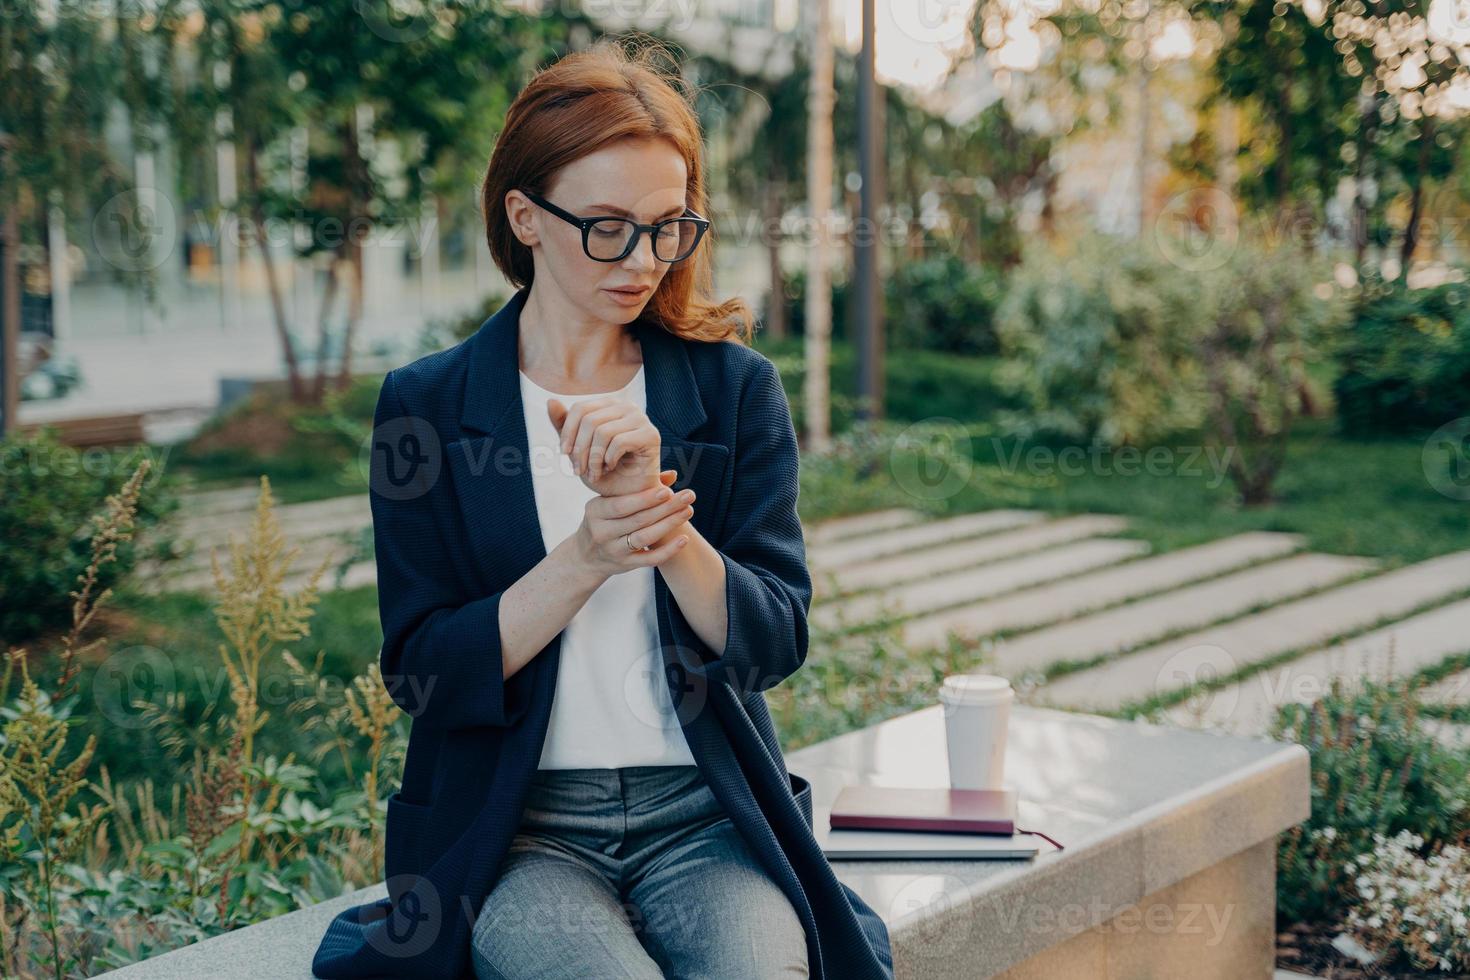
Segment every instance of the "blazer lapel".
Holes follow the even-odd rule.
[[[517,332],[519,316],[527,291],[521,289],[468,340],[469,361],[460,420],[461,437],[446,446],[446,464],[454,484],[455,494],[480,586],[488,595],[506,588],[546,557],[532,486],[528,440],[519,393]]]

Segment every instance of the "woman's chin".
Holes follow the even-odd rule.
[[[601,297],[599,308],[610,322],[629,323],[639,318],[648,305],[645,301],[635,305],[628,305],[611,298],[604,292]]]

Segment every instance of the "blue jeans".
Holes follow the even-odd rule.
[[[540,770],[533,777],[522,821],[473,929],[473,966],[479,980],[631,978],[792,978],[809,976],[805,931],[789,900],[756,859],[727,816],[697,766],[644,766],[640,767]]]

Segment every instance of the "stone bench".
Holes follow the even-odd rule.
[[[898,977],[1025,980],[1062,977],[1233,980],[1273,976],[1277,835],[1309,816],[1309,757],[1301,746],[1249,737],[1229,736],[1037,708],[1015,707],[1006,761],[1007,782],[1021,790],[1020,826],[1043,831],[1065,847],[1059,851],[1038,837],[1041,851],[1034,859],[832,861],[838,876],[885,918],[893,940]],[[942,709],[938,704],[787,754],[788,769],[810,783],[813,818],[823,822],[844,782],[942,786],[948,784]],[[340,910],[384,896],[379,884],[107,974],[120,980],[212,977],[309,979],[311,958],[330,919]]]

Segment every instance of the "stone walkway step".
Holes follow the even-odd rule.
[[[875,621],[887,613],[897,616],[917,614],[997,595],[1082,572],[1119,563],[1147,552],[1150,546],[1144,541],[1117,539],[1091,539],[896,587],[885,591],[822,604],[813,608],[810,617],[813,625],[830,630],[849,628]]]
[[[1419,723],[1443,745],[1458,750],[1470,749],[1470,725],[1461,724],[1433,718],[1421,718]]]
[[[959,538],[977,536],[1041,521],[1046,515],[1036,511],[997,509],[943,518],[819,546],[811,549],[808,555],[808,563],[813,572],[844,568],[857,563],[872,560],[953,541]]]
[[[1067,674],[1037,690],[1036,697],[1041,703],[1095,710],[1115,709],[1128,702],[1175,690],[1208,677],[1219,677],[1279,655],[1323,644],[1336,636],[1371,627],[1381,620],[1404,616],[1415,608],[1470,589],[1470,549],[1423,561],[1227,623],[1154,645],[1094,667]]]
[[[1310,704],[1328,693],[1333,677],[1351,679],[1365,676],[1378,679],[1407,676],[1442,662],[1446,657],[1470,650],[1470,598],[1431,609],[1368,633],[1303,655],[1275,668],[1260,671],[1233,684],[1201,694],[1164,712],[1171,721],[1191,727],[1209,727],[1240,734],[1265,734],[1281,705],[1291,703]]]
[[[136,583],[140,591],[153,594],[165,591],[193,591],[214,592],[215,584],[209,551],[201,549],[186,559],[161,565],[153,562],[139,562],[136,574]],[[296,539],[287,534],[287,549],[300,548],[291,566],[293,571],[307,575],[323,561],[329,552],[334,555],[333,564],[345,558],[352,549],[347,542],[332,536],[324,536]],[[222,570],[230,574],[230,555],[227,547],[219,546],[217,553]]]
[[[239,485],[200,490],[188,490],[181,493],[181,513],[188,515],[202,515],[254,510],[260,490],[258,481],[248,481]]]
[[[826,519],[804,528],[807,545],[825,544],[862,535],[889,530],[922,522],[927,518],[923,512],[905,508],[893,508]]]
[[[1470,670],[1466,670],[1448,676],[1426,687],[1420,692],[1422,700],[1429,703],[1452,705],[1470,705]],[[1467,635],[1465,646],[1470,650],[1470,635]]]
[[[868,562],[849,569],[838,569],[819,577],[818,599],[872,588],[885,588],[903,582],[933,576],[1078,540],[1127,530],[1126,519],[1110,515],[1080,515],[1035,523],[1017,529],[999,532]]]
[[[336,568],[331,566],[323,577],[320,587],[326,592],[337,588],[347,589],[376,584],[376,562],[371,560],[354,563],[348,566],[343,576],[343,580],[339,587],[336,581]],[[305,585],[310,573],[309,569],[287,577],[284,587],[287,591],[295,591]]]
[[[1064,661],[1083,661],[1130,650],[1186,629],[1195,629],[1291,598],[1295,598],[1364,573],[1376,565],[1371,559],[1309,553],[1251,567],[1214,579],[1071,620],[996,645],[987,669],[1013,677]]]
[[[371,524],[372,519],[369,499],[366,494],[351,495],[290,504],[276,504],[273,511],[284,532],[288,529],[302,535],[319,535]],[[253,501],[249,508],[235,512],[205,515],[197,517],[186,515],[175,522],[175,533],[181,537],[209,543],[223,543],[233,531],[237,536],[249,530],[255,519],[255,510]]]
[[[1045,626],[1123,602],[1289,554],[1303,546],[1305,539],[1300,535],[1277,532],[1248,532],[1027,589],[999,598],[915,618],[902,626],[903,645],[912,649],[927,649],[944,645],[951,631],[961,636],[978,637]]]

